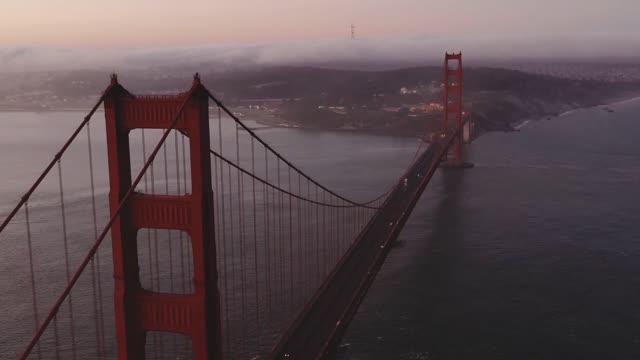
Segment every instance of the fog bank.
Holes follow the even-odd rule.
[[[18,48],[0,48],[0,72],[47,71],[90,69],[116,71],[181,66],[206,66],[223,71],[231,68],[280,65],[339,66],[402,66],[436,64],[440,63],[444,51],[464,51],[466,62],[477,63],[497,63],[513,61],[562,60],[597,61],[622,61],[640,58],[640,36],[609,34],[559,35],[552,37],[512,36],[502,34],[493,36],[448,38],[424,36],[397,38],[330,40],[307,42],[244,44],[227,44],[185,48],[125,49],[96,49]]]

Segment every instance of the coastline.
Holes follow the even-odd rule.
[[[640,101],[640,95],[635,95],[632,97],[630,97],[616,100],[608,104],[602,105],[601,106],[615,105],[619,105],[627,103],[636,101]]]
[[[406,134],[390,132],[389,129],[368,129],[346,128],[329,128],[309,127],[296,124],[295,126],[282,121],[278,123],[272,122],[262,119],[254,119],[248,118],[248,119],[266,127],[277,128],[282,128],[300,130],[322,132],[337,132],[342,133],[363,134],[385,136],[408,138],[416,138],[420,139],[421,137],[414,134]]]
[[[517,132],[529,125],[532,121],[550,120],[566,116],[583,109],[600,108],[604,108],[636,101],[640,101],[640,94],[635,93],[630,96],[620,96],[604,100],[602,104],[591,106],[586,106],[576,107],[558,114],[548,114],[536,117],[528,118],[524,118],[509,125],[510,129],[501,130],[508,132],[512,131]],[[367,129],[345,128],[328,128],[306,127],[298,124],[293,125],[282,119],[278,119],[278,121],[271,121],[263,119],[256,120],[250,119],[256,123],[273,128],[281,128],[298,129],[308,131],[321,131],[344,132],[383,135],[399,137],[412,137],[420,138],[416,135],[402,134],[389,134],[388,129]],[[477,133],[476,137],[480,136],[485,132],[497,131],[495,130],[485,130]]]
[[[539,117],[523,119],[517,122],[512,125],[513,130],[518,131],[526,126],[533,121],[550,120],[567,116],[580,110],[587,109],[600,108],[602,109],[611,106],[621,105],[627,103],[636,101],[640,101],[640,94],[636,93],[630,96],[623,96],[615,97],[605,100],[602,104],[591,106],[586,106],[578,107],[553,115],[544,115]]]

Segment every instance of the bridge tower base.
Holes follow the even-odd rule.
[[[164,195],[133,192],[111,229],[114,273],[114,308],[118,360],[135,360],[144,359],[147,333],[153,331],[186,335],[191,339],[193,358],[200,360],[221,359],[221,326],[213,224],[213,200],[210,157],[209,153],[210,145],[208,97],[197,75],[190,91],[183,95],[158,97],[134,96],[117,83],[115,74],[112,78],[112,86],[105,96],[105,109],[110,189],[109,197],[111,214],[115,214],[132,184],[129,132],[134,129],[158,129],[165,130],[171,127],[180,108],[185,104],[174,129],[188,133],[191,176],[191,194],[177,195]],[[177,230],[184,231],[192,249],[193,265],[193,292],[184,294],[162,293],[143,288],[140,281],[137,243],[139,231],[144,228]]]
[[[449,150],[442,160],[440,167],[448,169],[461,169],[472,168],[473,164],[463,161],[462,153],[463,143],[467,143],[471,136],[471,123],[469,120],[463,127],[463,120],[469,115],[463,111],[463,84],[462,53],[454,54],[445,53],[444,69],[444,124],[443,133],[446,134],[462,127],[460,135],[454,138]]]

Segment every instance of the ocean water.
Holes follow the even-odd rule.
[[[337,359],[634,359],[640,358],[640,203],[640,146],[635,138],[640,135],[639,100],[613,105],[614,114],[599,108],[579,110],[551,120],[530,121],[520,127],[521,132],[484,134],[468,148],[467,157],[477,167],[462,171],[438,171],[423,196],[345,336]],[[293,162],[321,182],[359,201],[374,198],[392,184],[413,158],[419,142],[413,139],[349,133],[307,131],[282,128],[263,128],[257,133]],[[47,113],[0,113],[0,214],[6,214],[84,115],[73,112]],[[0,358],[13,359],[34,329],[28,271],[24,215],[23,211],[0,238]],[[30,203],[40,319],[65,281],[64,254],[61,247],[58,177],[56,167]],[[86,135],[84,131],[61,162],[70,242],[70,264],[77,264],[91,243],[92,225]],[[106,222],[108,182],[102,113],[91,125],[99,224]],[[74,304],[79,358],[94,358],[92,323],[81,321],[92,317],[92,301],[78,293]],[[102,253],[101,278],[105,283],[104,310],[108,316],[111,310],[109,245]],[[69,336],[63,307],[60,327],[63,340]],[[45,350],[52,346],[53,336],[49,331],[42,345]],[[225,149],[232,149],[231,130],[225,132]],[[105,347],[114,347],[113,333],[106,333]],[[89,288],[90,278],[80,278],[80,287]],[[136,136],[131,145],[137,149],[142,145]],[[62,357],[69,358],[70,348],[62,348]],[[106,316],[106,328],[113,327],[113,320]]]
[[[640,183],[639,100],[613,105],[614,114],[599,108],[578,110],[550,120],[529,121],[519,132],[485,134],[472,144],[467,154],[476,167],[472,170],[440,172],[427,189],[400,238],[400,243],[390,255],[358,312],[340,348],[339,359],[459,359],[640,359]]]

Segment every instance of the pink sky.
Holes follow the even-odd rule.
[[[348,38],[351,21],[356,24],[358,36],[368,38],[407,36],[414,34],[442,36],[464,36],[503,33],[531,36],[547,36],[553,33],[576,34],[609,32],[627,34],[640,34],[640,24],[635,17],[640,13],[640,0],[454,0],[442,1],[420,0],[205,0],[4,0],[0,17],[0,47],[96,47],[101,48],[198,46],[224,43],[271,42]]]

